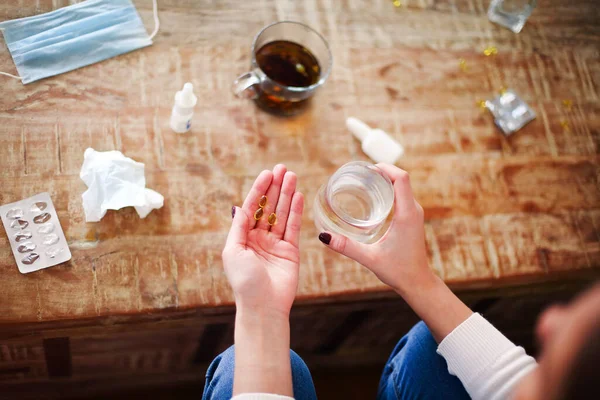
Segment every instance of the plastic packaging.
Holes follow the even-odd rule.
[[[356,138],[362,142],[362,149],[370,158],[376,162],[394,164],[404,154],[404,150],[402,146],[385,132],[379,129],[373,129],[363,122],[355,118],[351,117],[346,120],[346,125]]]
[[[505,136],[509,136],[522,128],[527,124],[536,118],[536,112],[526,103],[511,89],[507,89],[503,93],[496,97],[485,102],[486,108],[491,112],[494,117],[496,125],[501,129]]]
[[[24,274],[53,266],[71,260],[71,254],[52,201],[48,193],[41,193],[23,200],[0,206],[0,216],[8,237],[11,248],[20,272]]]
[[[175,102],[172,111],[170,123],[171,128],[177,133],[184,133],[189,131],[191,127],[191,122],[194,111],[194,107],[197,102],[197,98],[193,92],[193,84],[188,82],[184,86],[182,90],[177,92],[175,96]]]

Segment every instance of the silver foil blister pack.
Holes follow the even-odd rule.
[[[8,237],[19,271],[24,274],[53,266],[71,260],[71,254],[52,201],[48,193],[41,193],[23,200],[0,206],[0,216]]]

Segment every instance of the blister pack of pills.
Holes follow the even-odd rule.
[[[53,266],[71,260],[71,254],[52,201],[48,193],[41,193],[23,200],[0,206],[0,216],[8,237],[19,271],[24,274]]]

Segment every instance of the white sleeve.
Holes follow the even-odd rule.
[[[243,393],[233,397],[231,400],[295,400],[291,397],[281,395],[265,393]]]
[[[536,361],[525,353],[523,348],[514,344],[479,314],[475,313],[451,332],[439,345],[437,353],[444,357],[448,365],[449,373],[458,377],[473,400],[501,400],[509,398],[517,383],[537,366]]]

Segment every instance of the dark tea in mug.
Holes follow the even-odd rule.
[[[307,108],[310,98],[315,94],[316,90],[324,84],[330,74],[332,65],[332,56],[328,44],[320,34],[311,28],[301,23],[290,21],[280,21],[267,26],[260,31],[254,39],[251,49],[251,70],[239,76],[232,84],[232,91],[236,97],[254,100],[259,107],[271,113],[283,116],[295,115]]]
[[[290,41],[278,40],[263,45],[256,53],[256,61],[261,70],[273,81],[279,84],[291,87],[306,88],[318,82],[321,74],[321,68],[315,56],[306,48],[299,44]],[[278,95],[276,90],[270,93],[261,90],[255,100],[259,106],[271,112],[279,114],[293,114],[305,107],[309,99],[293,101]]]

